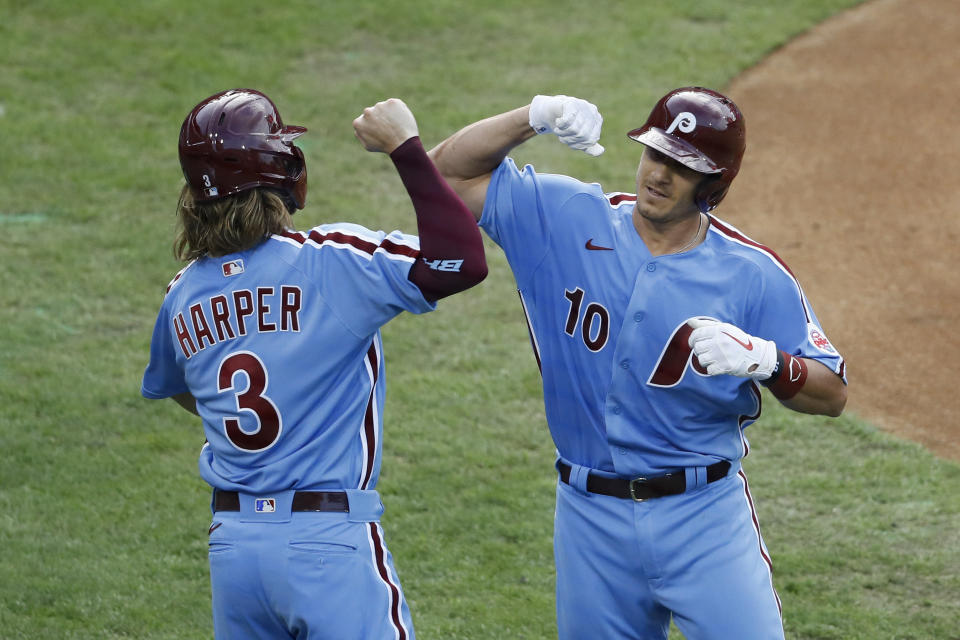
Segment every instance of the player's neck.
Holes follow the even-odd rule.
[[[642,215],[635,209],[633,213],[633,226],[653,256],[660,256],[685,252],[694,248],[702,242],[706,234],[706,228],[709,224],[707,216],[699,212],[681,218],[666,220],[659,220],[651,219]]]

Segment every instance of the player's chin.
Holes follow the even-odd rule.
[[[668,217],[671,209],[671,204],[662,199],[651,201],[647,198],[637,198],[636,208],[641,217],[653,221],[658,221]]]

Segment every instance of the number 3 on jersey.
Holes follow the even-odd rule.
[[[218,391],[222,393],[226,391],[233,391],[237,412],[251,412],[257,420],[257,429],[248,432],[242,429],[238,417],[225,417],[223,421],[226,435],[233,445],[239,449],[251,452],[263,451],[273,445],[279,437],[282,430],[282,420],[276,405],[264,394],[268,384],[268,376],[265,366],[256,354],[246,351],[240,351],[229,355],[221,362],[218,373]],[[243,373],[246,380],[246,387],[238,388],[234,383],[234,377],[239,373]]]

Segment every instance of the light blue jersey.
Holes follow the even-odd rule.
[[[421,314],[434,308],[408,276],[419,253],[419,238],[396,232],[387,234],[351,224],[328,224],[310,230],[273,235],[251,250],[192,262],[171,281],[156,323],[141,392],[147,398],[163,398],[186,392],[195,396],[207,441],[198,460],[201,476],[217,491],[209,539],[214,629],[217,638],[331,637],[360,640],[371,638],[415,639],[412,620],[379,520],[384,508],[375,487],[380,473],[385,382],[380,327],[403,310]],[[295,498],[309,491],[330,491],[343,497],[344,509],[294,508]],[[236,506],[216,505],[222,492],[236,492]]]
[[[249,251],[191,262],[170,284],[154,330],[149,364],[143,377],[142,394],[149,398],[163,398],[189,390],[196,399],[207,441],[200,458],[200,474],[214,488],[258,494],[285,489],[374,489],[379,475],[385,386],[380,327],[403,310],[424,313],[435,307],[407,277],[419,248],[418,238],[402,234],[375,232],[353,224],[336,224],[274,236]]]
[[[530,165],[520,171],[508,157],[493,174],[480,225],[504,251],[516,278],[542,374],[547,421],[561,457],[578,464],[627,476],[654,475],[685,467],[707,466],[719,460],[738,461],[748,448],[742,430],[760,415],[760,391],[751,379],[728,376],[708,377],[690,365],[691,351],[682,332],[686,319],[706,315],[737,326],[747,333],[773,341],[785,352],[818,360],[842,376],[845,362],[826,338],[797,280],[777,255],[713,216],[705,242],[684,253],[653,257],[632,225],[635,195],[603,192],[600,185],[583,183],[563,175],[537,175]]]
[[[781,351],[819,361],[843,377],[844,361],[827,340],[795,277],[777,255],[713,216],[704,241],[688,251],[653,257],[631,221],[637,197],[623,193],[604,193],[600,186],[557,175],[537,175],[530,165],[520,171],[509,157],[492,173],[480,224],[505,253],[515,276],[542,375],[546,418],[559,455],[554,540],[559,639],[666,640],[671,618],[688,638],[707,640],[766,640],[783,638],[780,601],[772,583],[772,565],[740,459],[748,452],[743,429],[760,416],[761,393],[754,380],[726,375],[708,376],[688,345],[689,319],[706,316],[735,325],[748,334],[775,341]],[[684,481],[682,492],[650,498],[638,497],[631,482],[629,495],[594,490],[603,482],[662,481],[667,473]]]

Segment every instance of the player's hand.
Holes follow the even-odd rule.
[[[699,362],[706,368],[708,375],[728,374],[740,377],[749,377],[759,381],[767,380],[772,374],[777,364],[777,348],[775,342],[748,335],[736,326],[713,319],[700,317],[688,320],[687,324],[693,327],[688,342]]]
[[[536,95],[530,105],[529,116],[529,124],[538,134],[553,133],[557,135],[560,141],[574,149],[582,150],[589,155],[598,156],[604,152],[604,147],[598,143],[601,132],[603,119],[596,106],[584,99],[562,95],[550,96]]]
[[[390,153],[410,138],[418,135],[418,127],[412,112],[401,99],[391,98],[364,109],[362,114],[353,121],[353,126],[356,136],[367,151]]]

